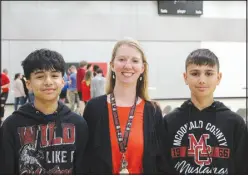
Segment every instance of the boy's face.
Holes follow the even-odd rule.
[[[186,73],[184,73],[184,79],[186,84],[189,85],[190,91],[191,91],[191,95],[197,97],[197,98],[204,97],[213,97],[213,92],[214,92],[217,85],[219,85],[222,75],[223,74],[219,73],[216,65],[212,67],[208,65],[204,65],[200,66],[201,65],[190,64],[187,68]]]
[[[49,101],[58,100],[58,97],[61,92],[61,90],[64,86],[64,81],[61,72],[53,70],[48,71],[46,70],[37,70],[39,71],[32,72],[30,76],[30,80],[27,80],[26,84],[28,89],[34,92],[35,98],[37,100]]]

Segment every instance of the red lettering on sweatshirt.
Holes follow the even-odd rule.
[[[72,124],[63,123],[62,126],[62,138],[61,136],[57,136],[57,133],[55,129],[55,123],[50,123],[46,125],[40,125],[41,135],[41,146],[42,148],[45,147],[57,145],[66,144],[74,144],[75,142],[75,126]],[[49,136],[48,134],[49,132]]]
[[[35,126],[31,126],[29,127],[20,127],[18,128],[18,132],[20,140],[21,147],[22,146],[28,144],[34,144],[34,143],[36,140],[36,135],[37,137],[36,131],[37,133],[37,128]]]
[[[75,142],[75,126],[72,124],[64,124],[63,131],[63,143],[66,144],[74,144]]]
[[[62,132],[61,136],[57,136],[56,128],[55,127],[55,123],[51,123],[47,124],[44,124],[36,126],[28,127],[19,127],[18,130],[21,146],[28,144],[33,144],[37,143],[37,135],[40,134],[40,147],[42,148],[50,146],[66,144],[74,144],[75,142],[75,128],[74,124],[66,123],[62,123]]]

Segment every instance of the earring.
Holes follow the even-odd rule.
[[[113,72],[112,76],[114,80],[115,78],[115,74]]]
[[[142,76],[140,76],[139,80],[142,81]]]

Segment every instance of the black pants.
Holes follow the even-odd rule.
[[[0,120],[1,122],[1,118],[4,117],[4,112],[5,106],[8,96],[8,92],[2,92],[0,96],[0,104],[1,102],[0,107]]]

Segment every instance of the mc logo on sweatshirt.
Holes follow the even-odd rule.
[[[181,159],[176,163],[175,168],[179,173],[190,174],[228,174],[228,169],[226,168],[211,167],[212,161],[213,163],[213,158],[224,159],[229,159],[230,155],[230,149],[228,148],[226,139],[223,133],[214,125],[209,122],[205,123],[205,125],[203,121],[199,120],[200,121],[191,121],[181,126],[174,136],[173,145],[171,149],[171,157],[174,159]],[[210,142],[211,137],[215,139],[212,140],[219,141],[212,145]],[[189,158],[193,158],[193,165],[189,162]],[[182,141],[187,137],[186,143]],[[196,134],[192,132],[196,132]]]

